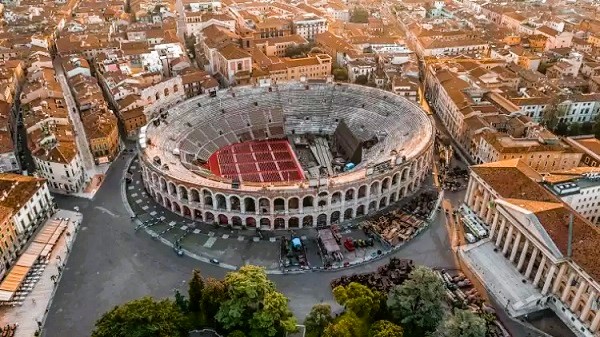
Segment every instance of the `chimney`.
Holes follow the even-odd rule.
[[[570,213],[569,218],[568,236],[567,257],[570,258],[572,257],[572,251],[573,231],[573,227],[574,217],[573,213]]]

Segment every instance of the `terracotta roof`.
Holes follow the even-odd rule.
[[[15,174],[3,173],[5,174],[0,174],[0,191],[6,194],[0,194],[0,206],[5,207],[14,211],[20,209],[37,191],[46,180],[40,178]]]
[[[219,48],[219,53],[227,60],[233,60],[246,58],[250,58],[251,56],[249,53],[236,46],[232,44],[227,44],[227,45],[221,48]]]
[[[546,232],[563,255],[567,256],[568,236],[570,217],[573,214],[572,260],[596,280],[600,280],[600,256],[597,252],[600,241],[600,228],[596,227],[586,220],[540,184],[542,180],[540,175],[518,159],[503,161],[478,165],[472,167],[473,172],[478,175],[498,193],[502,199],[533,212],[540,222]]]

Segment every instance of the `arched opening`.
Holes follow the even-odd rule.
[[[322,192],[318,193],[318,197],[320,198],[324,198],[328,196],[328,192],[326,191],[320,191]]]
[[[339,222],[340,218],[340,213],[339,211],[335,211],[331,214],[330,219],[330,224],[335,224]]]
[[[366,185],[364,185],[360,187],[358,191],[358,199],[364,198],[366,196],[366,192],[367,188]]]
[[[165,200],[165,204],[164,206],[170,210],[173,208],[171,208],[172,206],[171,201],[167,198],[163,199]]]
[[[274,222],[274,229],[285,229],[285,220],[282,218],[276,218]]]
[[[400,198],[402,198],[406,196],[406,187],[402,187],[400,190],[400,195],[399,193]]]
[[[256,222],[255,218],[251,217],[247,217],[249,218],[246,218],[246,226],[249,227],[256,227]]]
[[[288,222],[288,228],[299,228],[299,219],[296,217],[291,217]]]
[[[379,204],[379,208],[383,208],[387,206],[387,198],[385,197],[381,199]]]
[[[218,217],[218,221],[220,225],[225,225],[229,223],[228,217],[223,214],[219,214]]]
[[[348,189],[345,193],[345,201],[349,201],[354,199],[355,190],[353,189]]]
[[[231,196],[230,199],[231,212],[232,211],[241,211],[241,206],[239,197],[235,196]]]
[[[331,204],[334,205],[340,203],[342,200],[342,196],[341,192],[336,192],[332,194],[331,199]]]
[[[253,198],[247,197],[244,199],[245,212],[256,212],[256,208],[255,201]]]
[[[397,198],[397,192],[393,192],[390,196],[390,203],[396,202]]]
[[[360,205],[360,207],[359,205],[356,211],[356,217],[359,217],[364,215],[365,213],[365,209],[364,205]]]
[[[274,201],[274,210],[277,212],[281,212],[285,211],[285,200],[282,198],[276,198]]]
[[[376,211],[377,207],[377,202],[375,201],[373,201],[369,203],[368,211],[369,213],[372,212]]]
[[[168,96],[169,94],[169,89],[167,88],[165,88],[163,92],[164,92],[164,96]]]
[[[179,204],[177,202],[173,202],[173,209],[175,213],[181,214],[181,208]]]
[[[319,207],[323,207],[327,206],[327,201],[324,199],[320,200],[319,199],[318,205]]]
[[[201,210],[195,209],[194,210],[194,217],[196,221],[203,221],[203,218]]]
[[[221,194],[216,194],[217,208],[218,209],[222,210],[226,210],[227,209],[227,205],[225,196]]]
[[[370,194],[371,196],[376,195],[379,191],[379,187],[380,185],[378,181],[376,181],[372,183],[370,187]]]
[[[212,193],[209,191],[205,190],[203,191],[204,201],[204,205],[212,208],[213,206],[213,202]]]
[[[184,205],[183,208],[183,215],[187,217],[191,217],[191,213],[192,215],[190,208]]]
[[[309,207],[313,207],[314,205],[314,198],[311,196],[305,196],[303,199],[303,206],[304,208]]]
[[[238,216],[233,216],[231,220],[232,220],[232,225],[235,226],[242,226],[242,219]]]
[[[327,215],[325,214],[320,214],[317,218],[317,226],[326,226],[327,224]]]
[[[180,199],[184,200],[188,200],[188,193],[187,189],[183,186],[179,186],[179,195]]]
[[[390,181],[391,181],[389,177],[386,177],[383,181],[381,187],[381,193],[385,193],[388,190],[390,186]]]
[[[392,180],[392,186],[393,186],[397,185],[399,181],[400,173],[397,173],[393,175]]]
[[[166,181],[165,179],[161,177],[160,180],[160,191],[165,192],[166,192],[167,186]]]
[[[289,211],[294,210],[298,210],[299,206],[299,200],[297,197],[293,197],[288,200],[288,209]]]
[[[200,200],[199,194],[198,190],[194,189],[191,189],[191,201],[194,202],[199,202]]]
[[[352,219],[353,208],[349,208],[345,210],[344,215],[344,220],[348,220]]]
[[[211,224],[215,222],[215,218],[213,214],[210,212],[206,212],[205,215],[205,222]]]
[[[262,218],[261,220],[260,218],[260,227],[264,229],[270,229],[271,227],[271,223],[270,219],[266,218]]]
[[[270,213],[270,203],[269,199],[265,198],[260,198],[259,201],[259,205],[260,213],[262,214],[266,214]],[[261,226],[262,228],[262,223]],[[262,219],[261,220],[262,222]]]
[[[168,184],[168,193],[173,196],[177,196],[176,189],[176,187],[174,183],[170,182]]]
[[[409,170],[408,168],[404,168],[402,172],[401,181],[402,182],[406,181],[408,178],[408,170]]]
[[[313,225],[313,216],[312,216],[308,215],[310,216],[305,216],[303,219],[303,227],[312,227]]]

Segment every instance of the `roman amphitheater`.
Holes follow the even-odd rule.
[[[379,89],[347,84],[293,82],[270,87],[253,86],[237,87],[193,98],[163,112],[141,130],[139,138],[140,160],[146,189],[160,205],[187,218],[205,222],[271,229],[282,229],[329,225],[372,214],[415,192],[425,180],[431,166],[433,151],[434,130],[432,121],[418,106],[401,97]]]

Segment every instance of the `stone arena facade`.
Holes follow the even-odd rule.
[[[168,117],[163,116],[161,125],[151,122],[140,133],[140,160],[144,184],[147,191],[157,202],[169,210],[192,220],[251,228],[272,229],[290,229],[334,224],[372,214],[417,191],[428,175],[432,166],[434,130],[432,121],[418,106],[401,97],[376,89],[354,85],[310,84],[296,82],[271,88],[243,87],[220,91],[216,97],[196,97],[169,110]],[[269,183],[263,182],[242,182],[235,187],[230,180],[207,172],[195,164],[197,158],[205,159],[211,153],[228,144],[249,139],[256,140],[264,137],[278,139],[291,135],[308,134],[332,134],[331,125],[343,118],[351,129],[361,130],[363,138],[376,134],[381,140],[363,155],[363,161],[352,170],[318,178],[304,177],[301,181]],[[234,120],[247,118],[249,122],[234,126]],[[319,111],[316,105],[327,105],[327,111]],[[360,100],[356,102],[342,103],[350,97]],[[230,115],[226,126],[223,120],[223,114]],[[264,116],[264,125],[257,119],[257,115]],[[365,126],[366,120],[372,120],[373,125]],[[210,140],[210,135],[218,135],[217,140]],[[215,143],[205,150],[209,143]]]

